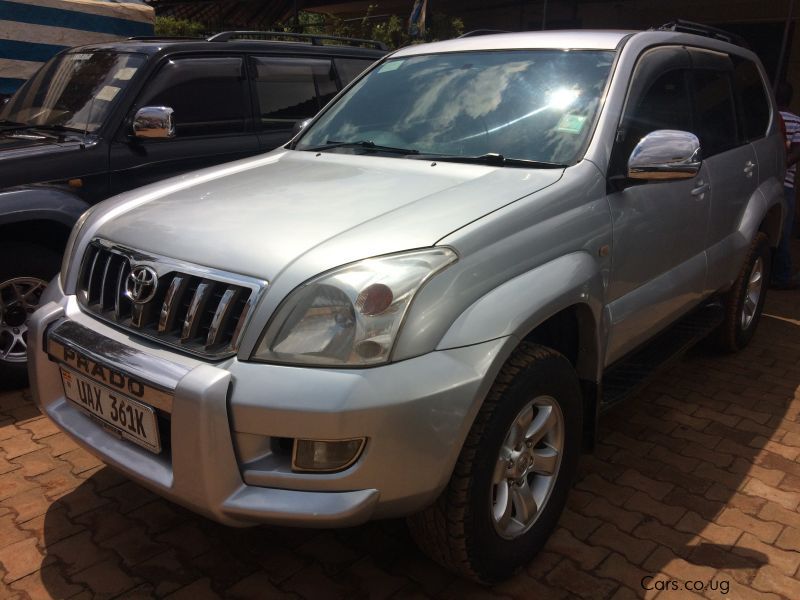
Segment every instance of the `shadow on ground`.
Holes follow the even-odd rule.
[[[800,489],[800,443],[786,444],[785,435],[800,441],[800,397],[800,305],[797,292],[771,292],[757,335],[749,347],[737,355],[720,356],[696,350],[649,385],[637,398],[602,418],[596,454],[582,458],[580,473],[560,524],[544,551],[514,579],[492,588],[482,588],[457,579],[422,556],[411,541],[402,521],[387,521],[344,530],[330,531],[259,527],[245,530],[222,527],[168,503],[102,466],[76,488],[52,503],[45,515],[42,541],[50,563],[41,572],[42,582],[52,597],[65,597],[82,588],[97,596],[161,597],[174,592],[194,599],[214,596],[265,598],[547,597],[623,598],[646,594],[641,581],[651,575],[648,585],[664,579],[727,582],[732,592],[768,591],[779,573],[791,572],[794,557],[774,544],[787,519],[795,518]]]

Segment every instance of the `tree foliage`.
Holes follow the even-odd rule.
[[[206,26],[202,23],[185,19],[179,19],[169,16],[156,16],[154,26],[155,35],[169,37],[205,37],[207,30]]]
[[[461,35],[464,31],[464,24],[460,18],[438,13],[428,15],[425,39],[412,39],[408,33],[407,18],[396,15],[375,15],[375,5],[370,5],[365,15],[359,19],[345,21],[333,15],[300,11],[298,21],[298,29],[303,33],[332,35],[377,40],[383,42],[390,48],[396,48],[415,43],[448,39]],[[296,31],[293,17],[286,22],[277,24],[276,29],[287,31]]]
[[[296,28],[293,17],[268,29],[276,31],[299,32],[313,34],[340,36],[376,40],[383,42],[392,49],[416,43],[454,38],[464,33],[464,24],[460,18],[434,12],[428,15],[424,39],[412,39],[408,32],[407,16],[375,14],[376,5],[370,5],[362,19],[343,20],[335,16],[319,13],[300,11]],[[196,21],[165,16],[155,16],[155,35],[170,37],[205,37],[213,32],[206,24]]]

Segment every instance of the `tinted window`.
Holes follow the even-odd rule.
[[[84,132],[93,132],[103,125],[113,106],[145,60],[144,55],[98,51],[94,52],[72,52],[54,57],[24,85],[0,112],[0,118],[33,126],[55,126]]]
[[[246,104],[246,81],[243,76],[243,62],[241,58],[225,58],[190,58],[169,60],[159,71],[152,82],[147,86],[139,106],[152,105],[163,105],[173,108],[177,137],[243,132],[245,126]]]
[[[656,130],[667,129],[693,132],[691,102],[688,86],[688,69],[673,69],[657,77],[644,92],[632,99],[633,105],[627,106],[623,122],[624,135],[620,137],[615,154],[615,172],[625,172],[628,158],[639,141],[648,134]],[[632,88],[642,81],[635,78],[632,84]]]
[[[342,86],[346,86],[358,76],[362,72],[368,68],[373,62],[372,60],[347,58],[335,58],[334,62],[340,78]]]
[[[745,136],[749,141],[763,137],[766,133],[769,122],[770,112],[770,105],[763,81],[755,64],[751,61],[733,56],[734,66],[734,81],[741,104],[741,115]]]
[[[698,69],[693,71],[693,80],[696,112],[699,134],[703,157],[709,157],[737,146],[737,124],[731,84],[727,73],[712,70]]]
[[[263,127],[270,129],[291,128],[296,121],[311,117],[335,95],[337,91],[331,60],[291,58],[255,57],[254,61],[256,74],[255,88],[257,94],[260,118]]]

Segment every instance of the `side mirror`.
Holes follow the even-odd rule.
[[[136,138],[171,138],[175,136],[175,126],[173,120],[173,109],[165,106],[150,106],[140,108],[135,114],[133,122],[133,133]]]
[[[671,180],[692,178],[698,173],[702,163],[700,144],[697,136],[688,132],[676,130],[657,130],[647,135],[641,139],[632,152],[628,161],[628,177],[633,179],[654,180]]]
[[[304,120],[298,121],[293,126],[291,134],[292,138],[299,134],[302,130],[306,128],[312,119],[309,118]]]

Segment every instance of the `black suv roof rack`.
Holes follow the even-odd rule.
[[[302,42],[307,42],[313,45],[323,45],[323,41],[334,41],[343,43],[343,45],[360,46],[364,46],[386,51],[388,48],[384,43],[376,40],[372,40],[326,35],[294,33],[290,32],[254,31],[236,30],[238,31],[224,31],[211,36],[206,40],[213,42],[224,42],[236,39],[263,39],[267,38],[292,39]]]
[[[127,38],[127,40],[134,41],[158,41],[163,40],[167,41],[180,40],[184,40],[205,41],[205,38],[201,37],[183,36],[160,36],[154,35],[152,36],[132,36]]]
[[[694,34],[719,40],[734,44],[742,47],[749,48],[749,45],[742,37],[719,28],[691,21],[680,19],[679,18],[659,26],[651,28],[651,30],[662,31],[670,31]]]
[[[477,30],[470,31],[458,36],[458,39],[472,37],[487,35],[506,33],[512,33],[506,30],[488,29],[479,29]]]

